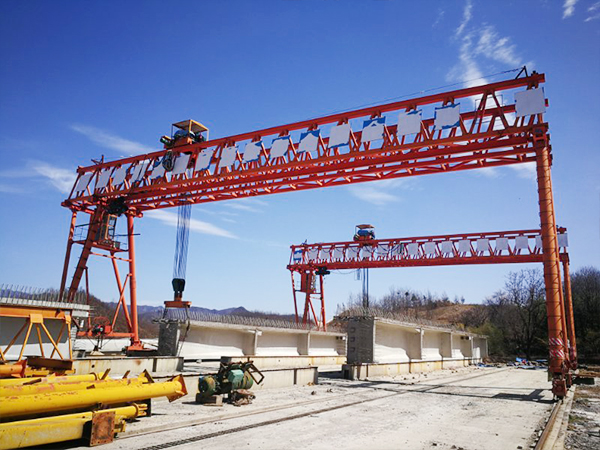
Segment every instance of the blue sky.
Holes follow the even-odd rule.
[[[135,2],[5,1],[0,4],[0,210],[0,282],[43,287],[59,285],[70,214],[60,205],[72,183],[76,167],[102,155],[109,160],[160,148],[158,137],[169,132],[172,122],[192,118],[207,125],[213,138],[291,122],[503,71],[523,65],[547,74],[545,88],[550,104],[547,112],[554,154],[553,179],[558,224],[568,227],[572,268],[600,264],[599,90],[600,68],[600,1],[473,1],[421,1]],[[532,168],[523,166],[372,183],[195,206],[188,261],[186,297],[199,307],[222,308],[233,306],[282,312],[293,311],[290,277],[286,267],[291,243],[350,240],[356,223],[373,222],[380,238],[539,227],[536,186]],[[502,287],[507,272],[525,267],[510,266],[386,269],[370,271],[371,295],[382,296],[393,286],[463,296],[469,302],[479,302]],[[136,221],[139,303],[158,305],[170,298],[175,232],[172,209]],[[349,273],[326,277],[328,316],[362,285]],[[107,301],[118,298],[107,261],[91,260],[91,291]]]

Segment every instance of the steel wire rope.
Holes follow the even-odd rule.
[[[174,260],[173,279],[181,279],[185,283],[189,242],[189,236],[191,217],[191,203],[184,203],[179,205],[178,210],[178,214],[176,240]],[[186,328],[179,342],[177,352],[178,357],[182,350],[183,344],[185,341],[190,328],[189,308],[186,306]],[[181,290],[183,291],[183,286]]]
[[[432,92],[451,87],[462,85],[476,81],[496,77],[507,73],[511,73],[524,70],[525,66],[520,67],[498,72],[493,74],[485,75],[475,78],[428,89],[417,91],[411,93],[367,103],[339,110],[335,110],[305,119],[304,121],[316,119],[320,117],[335,114],[351,111],[362,108],[386,103],[392,101],[412,97],[421,94]]]

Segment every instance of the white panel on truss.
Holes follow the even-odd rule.
[[[207,170],[210,166],[212,157],[214,150],[203,150],[198,153],[195,166],[195,171]]]
[[[337,260],[342,259],[343,257],[343,248],[341,247],[335,247],[333,251],[333,258]]]
[[[541,235],[536,235],[535,238],[535,248],[541,250],[542,250],[542,239]]]
[[[407,249],[409,256],[417,256],[418,254],[418,244],[416,243],[410,243],[407,245]]]
[[[471,250],[470,240],[466,239],[464,239],[459,241],[459,245],[458,250],[461,254],[462,253],[470,252]]]
[[[135,182],[139,181],[144,175],[149,164],[149,161],[145,161],[140,163],[134,168],[133,174],[130,180],[132,183]]]
[[[124,181],[126,177],[128,166],[124,165],[118,168],[117,168],[113,174],[113,186],[117,186],[121,185]]]
[[[489,240],[485,238],[478,238],[476,242],[476,246],[477,252],[484,252],[489,250]]]
[[[364,121],[361,142],[368,142],[383,139],[384,131],[385,117],[376,118]]]
[[[495,240],[495,248],[497,251],[508,250],[509,250],[509,245],[508,238],[500,237]]]
[[[165,174],[165,169],[162,163],[162,162],[159,161],[154,167],[151,173],[150,178],[151,179],[155,179],[161,177]]]
[[[453,253],[454,248],[452,242],[448,241],[442,241],[441,244],[441,252],[444,254],[448,254],[452,255]]]
[[[301,134],[300,140],[298,148],[298,152],[312,152],[316,151],[319,142],[320,130],[312,130]]]
[[[526,250],[529,248],[528,243],[528,238],[525,236],[517,236],[515,239],[515,249],[518,250]]]
[[[330,131],[330,135],[328,144],[329,148],[340,147],[338,146],[348,145],[349,143],[351,127],[349,123],[333,126]]]
[[[191,155],[187,154],[180,154],[175,161],[174,166],[172,172],[173,175],[178,175],[182,174],[186,171]]]
[[[363,246],[362,249],[361,256],[364,258],[370,258],[373,256],[374,250],[372,246]]]
[[[84,174],[79,178],[75,188],[75,192],[79,192],[85,190],[89,183],[93,175],[93,172],[89,172]]]
[[[561,247],[568,247],[568,237],[567,233],[561,233],[557,235],[558,239],[558,246]]]
[[[460,116],[460,104],[450,104],[445,106],[435,108],[435,114],[434,125],[436,130],[453,128],[459,126]]]
[[[296,263],[300,263],[302,260],[302,256],[303,252],[302,249],[298,249],[294,251],[293,256],[293,261]]]
[[[285,156],[289,146],[289,136],[285,136],[274,139],[271,146],[270,157],[273,158],[281,157]]]
[[[317,259],[318,254],[319,250],[318,248],[310,248],[307,253],[307,258],[309,261],[313,261]]]
[[[321,259],[324,260],[328,260],[330,257],[331,252],[331,248],[329,247],[327,248],[322,248],[321,251]]]
[[[248,142],[245,146],[243,157],[243,162],[249,162],[258,160],[260,153],[262,149],[262,141],[255,142]]]
[[[98,189],[106,187],[110,178],[110,175],[112,168],[108,168],[100,172],[97,179],[95,189]]]
[[[401,256],[403,252],[403,245],[405,244],[396,244],[392,246],[391,251],[391,256],[393,257],[397,256]]]
[[[346,257],[347,255],[347,259],[354,259],[358,256],[359,248],[357,247],[348,247]]]
[[[422,110],[413,110],[411,111],[405,111],[400,113],[399,115],[397,133],[400,136],[402,136],[419,133],[421,130]]]
[[[379,244],[377,248],[377,252],[380,257],[386,257],[389,251],[389,245],[387,244]]]
[[[517,92],[514,95],[516,106],[516,116],[521,117],[536,114],[545,113],[546,109],[545,103],[544,92],[542,88],[533,89]]]
[[[435,255],[436,253],[437,246],[436,245],[434,242],[427,242],[423,244],[423,249],[426,255]]]
[[[232,147],[227,147],[223,149],[220,160],[219,166],[220,168],[224,167],[228,167],[232,166],[235,161],[238,147],[236,146],[230,146]]]

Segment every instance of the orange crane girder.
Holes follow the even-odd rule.
[[[538,263],[543,261],[542,249],[541,230],[518,230],[514,231],[476,233],[385,239],[374,239],[362,241],[352,241],[295,245],[291,247],[290,263],[287,267],[290,271],[301,272],[312,271],[322,267],[332,270],[371,268],[409,267],[428,266],[512,263]],[[558,232],[566,237],[566,229],[560,228]],[[566,247],[561,247],[561,252],[566,253]]]
[[[541,114],[515,118],[515,103],[502,104],[502,97],[518,88],[538,86],[545,78],[541,73],[527,77],[377,106],[179,147],[79,168],[77,181],[63,205],[82,212],[117,198],[125,198],[127,206],[140,213],[146,210],[176,206],[182,201],[200,203],[385,179],[513,164],[535,161],[535,151],[532,146],[532,134],[548,131]],[[300,130],[319,131],[360,118],[376,118],[386,114],[405,112],[436,103],[442,105],[452,104],[462,99],[462,108],[468,110],[460,114],[459,126],[446,130],[436,128],[434,118],[423,118],[419,133],[399,137],[396,124],[385,126],[380,144],[362,140],[362,131],[350,131],[348,145],[329,147],[329,137],[319,135],[316,151],[302,151],[297,135]],[[285,152],[275,155],[272,147],[267,148],[266,139],[289,136]],[[260,148],[256,159],[248,161],[242,149],[234,146],[257,142]],[[162,169],[161,162],[168,153],[181,162],[181,166],[169,172]],[[480,100],[478,106],[470,111],[474,95]]]

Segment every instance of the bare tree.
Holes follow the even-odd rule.
[[[574,319],[577,341],[578,353],[589,358],[600,356],[600,269],[589,266],[580,269],[575,272],[571,278],[572,282],[573,306],[575,318]]]
[[[506,348],[512,353],[524,354],[529,359],[535,353],[540,354],[545,351],[546,333],[544,280],[539,270],[526,269],[519,272],[511,272],[508,276],[504,288],[485,302],[490,308],[490,321],[501,330]]]

